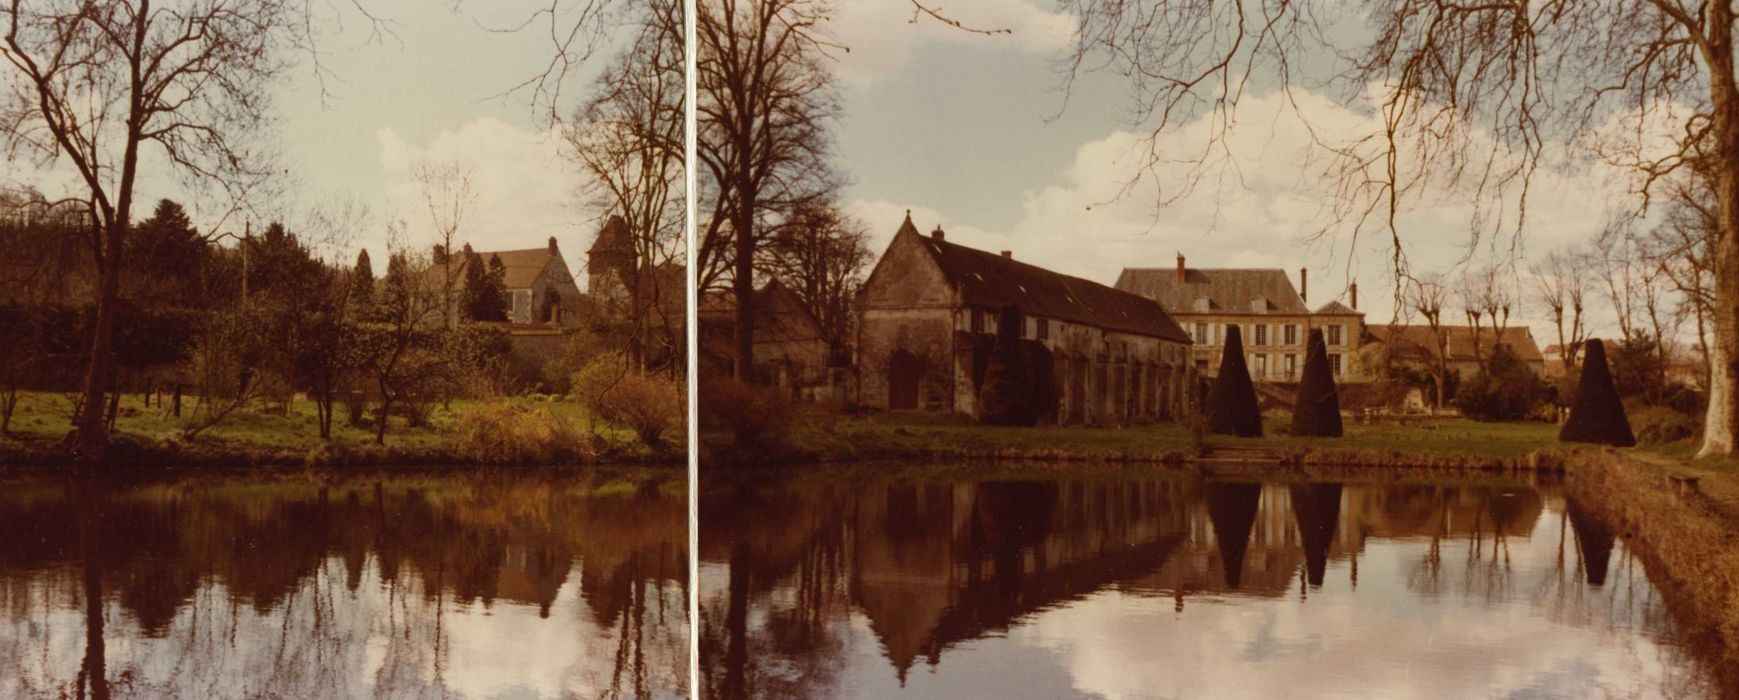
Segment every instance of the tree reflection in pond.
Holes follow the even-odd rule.
[[[679,478],[637,489],[601,475],[535,478],[493,474],[486,477],[425,476],[314,480],[299,478],[195,478],[123,486],[34,480],[0,483],[0,611],[0,696],[145,697],[178,696],[376,697],[501,695],[655,697],[680,696],[687,684],[686,508]]]
[[[1642,570],[1608,534],[1601,549],[1596,529],[1550,488],[1512,482],[1341,483],[1172,479],[838,481],[809,476],[788,482],[709,479],[701,497],[701,663],[703,696],[714,698],[822,697],[1102,696],[1106,697],[1429,696],[1657,694],[1710,694],[1709,676],[1674,639],[1664,604]],[[1575,543],[1564,549],[1564,529],[1573,525]]]

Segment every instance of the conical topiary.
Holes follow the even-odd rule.
[[[1228,324],[1222,360],[1207,401],[1209,433],[1259,438],[1262,434],[1261,415],[1244,356],[1239,326]]]
[[[1023,319],[1016,309],[1007,306],[999,315],[995,342],[979,394],[979,419],[981,423],[1004,426],[1032,426],[1036,418],[1032,411],[1035,404],[1032,374],[1026,363],[1026,352],[1020,347],[1020,329]]]
[[[1298,436],[1341,437],[1343,433],[1337,390],[1328,359],[1321,329],[1313,329],[1309,332],[1303,372],[1297,389],[1290,434]]]
[[[1635,445],[1635,438],[1610,371],[1602,341],[1597,338],[1587,341],[1576,399],[1570,415],[1560,431],[1559,441],[1602,444],[1626,447]]]

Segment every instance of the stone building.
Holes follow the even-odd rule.
[[[583,298],[553,235],[545,247],[499,251],[474,251],[467,243],[462,253],[452,258],[451,277],[453,288],[452,302],[456,307],[461,299],[466,277],[465,266],[475,261],[490,270],[497,259],[504,267],[503,287],[507,305],[508,323],[522,325],[533,324],[565,327],[575,325],[578,316],[569,312],[578,307]],[[429,267],[422,275],[432,289],[441,289],[449,275],[445,256],[438,245]]]
[[[1427,324],[1396,324],[1372,329],[1372,343],[1387,354],[1389,362],[1425,369],[1438,357],[1447,356],[1447,366],[1450,372],[1457,373],[1465,380],[1479,371],[1484,359],[1489,359],[1497,341],[1507,345],[1523,364],[1540,377],[1547,374],[1547,362],[1527,325],[1507,326],[1500,336],[1494,328],[1484,327],[1477,329],[1462,325],[1442,325],[1435,331]]]
[[[1160,305],[1148,299],[1015,260],[1009,250],[999,255],[948,242],[940,227],[926,237],[918,232],[908,215],[860,291],[856,364],[860,373],[859,401],[875,408],[957,412],[977,416],[978,389],[988,362],[1000,309],[1014,307],[1023,318],[1019,334],[1041,379],[1043,393],[1056,400],[1040,420],[1058,423],[1114,423],[1137,419],[1170,419],[1190,413],[1196,376],[1190,362],[1190,339]]]
[[[1365,333],[1364,315],[1357,310],[1357,285],[1348,285],[1348,304],[1334,299],[1312,311],[1306,304],[1307,274],[1302,268],[1299,275],[1306,292],[1296,291],[1283,269],[1187,268],[1185,256],[1179,254],[1175,268],[1124,268],[1115,288],[1158,301],[1189,334],[1194,342],[1193,363],[1197,371],[1208,377],[1217,376],[1228,326],[1239,325],[1252,379],[1259,382],[1296,382],[1299,378],[1310,328],[1322,328],[1331,366],[1341,381],[1368,381],[1354,360]]]
[[[754,305],[756,313],[753,341],[755,384],[784,388],[795,398],[811,399],[827,397],[838,398],[839,379],[829,364],[830,352],[823,328],[795,294],[775,280],[757,290]],[[697,312],[701,359],[711,372],[729,376],[734,362],[736,306],[733,294],[727,291],[714,291],[703,295]]]

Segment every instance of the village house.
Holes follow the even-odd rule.
[[[1010,250],[995,254],[948,242],[940,227],[927,236],[920,234],[908,215],[860,290],[857,350],[860,402],[876,408],[958,412],[976,417],[979,391],[1002,309],[1014,308],[1023,319],[1019,334],[1039,375],[1049,375],[1040,391],[1056,401],[1040,420],[1062,424],[1095,424],[1182,417],[1193,411],[1196,374],[1190,362],[1190,339],[1160,305],[1149,299],[1015,260]]]
[[[1365,333],[1364,315],[1357,310],[1357,283],[1348,286],[1348,304],[1334,299],[1312,311],[1305,305],[1308,286],[1307,270],[1300,269],[1301,291],[1295,289],[1283,269],[1187,268],[1185,256],[1179,254],[1174,268],[1124,268],[1115,288],[1158,301],[1189,333],[1194,343],[1193,364],[1203,376],[1217,377],[1229,326],[1239,326],[1251,378],[1258,382],[1296,382],[1301,375],[1309,329],[1322,328],[1331,368],[1339,381],[1366,381],[1370,379],[1354,360]]]
[[[821,398],[843,398],[841,368],[830,366],[829,346],[821,325],[793,292],[775,280],[755,291],[755,326],[752,337],[755,383],[784,389],[794,398],[810,400]],[[711,372],[728,375],[734,365],[736,304],[734,295],[727,291],[713,290],[703,295],[697,310],[701,359]]]
[[[421,274],[431,289],[443,289],[448,279],[452,280],[452,304],[457,315],[466,277],[466,265],[476,262],[489,271],[498,260],[504,268],[503,286],[509,324],[566,327],[576,325],[576,316],[568,312],[580,304],[582,295],[557,244],[556,238],[552,236],[545,247],[498,251],[474,251],[469,244],[449,261],[444,251],[437,245],[428,268]]]
[[[1427,324],[1397,324],[1372,329],[1373,343],[1378,344],[1387,352],[1389,362],[1426,370],[1436,358],[1447,357],[1447,369],[1463,378],[1473,377],[1490,357],[1498,342],[1509,347],[1521,362],[1537,376],[1546,376],[1547,362],[1527,325],[1505,327],[1500,335],[1491,327],[1474,328],[1458,325],[1442,325],[1435,331]]]
[[[638,304],[640,321],[646,326],[644,351],[650,364],[656,365],[675,360],[682,355],[683,326],[686,321],[686,266],[669,261],[647,268],[635,243],[634,235],[621,215],[610,215],[600,229],[588,251],[586,266],[588,311],[593,321],[610,322],[634,318],[632,312]]]

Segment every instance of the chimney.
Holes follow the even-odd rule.
[[[945,242],[945,233],[939,225],[931,232],[931,238],[936,241],[941,242]]]
[[[1358,310],[1358,287],[1356,282],[1351,282],[1349,286],[1350,305],[1354,310]]]
[[[559,254],[558,244],[555,237],[551,236],[548,240],[548,249],[551,255]]]
[[[1176,269],[1175,278],[1177,284],[1184,284],[1186,280],[1186,258],[1180,251],[1176,258]]]
[[[1300,293],[1301,301],[1308,301],[1308,269],[1300,267]]]
[[[1001,250],[1001,257],[1012,259],[1012,250]]]

